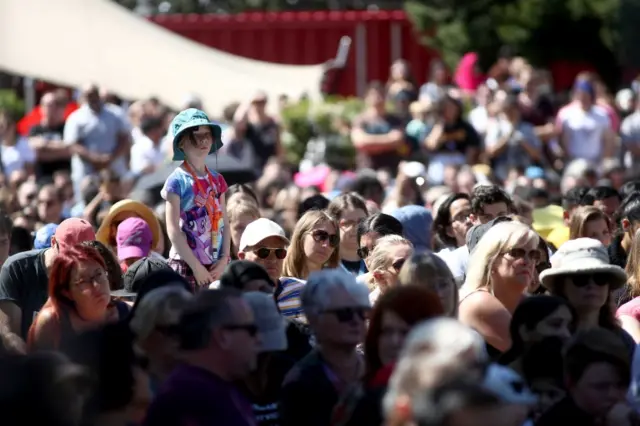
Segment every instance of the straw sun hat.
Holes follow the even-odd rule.
[[[602,243],[597,240],[589,238],[579,238],[567,242],[561,246],[558,250],[550,259],[551,267],[540,274],[541,283],[548,289],[552,290],[558,281],[556,277],[584,274],[606,274],[610,276],[609,283],[610,290],[615,290],[625,285],[627,278],[625,271],[620,267],[615,265],[611,265],[606,247]]]
[[[111,240],[116,237],[111,235],[111,227],[118,224],[125,219],[131,217],[139,217],[146,221],[150,228],[152,235],[152,248],[156,248],[160,238],[160,224],[157,218],[149,207],[144,204],[134,200],[126,199],[118,202],[113,205],[104,219],[100,227],[96,233],[96,240],[110,247],[115,245],[113,240]]]

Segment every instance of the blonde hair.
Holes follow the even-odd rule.
[[[640,296],[640,229],[635,234],[631,245],[625,270],[628,278],[626,287],[623,291],[633,298]]]
[[[306,235],[312,231],[317,224],[322,223],[328,223],[333,226],[337,235],[339,228],[337,221],[330,216],[327,212],[319,210],[310,210],[301,217],[296,224],[291,237],[291,242],[283,266],[283,276],[306,279],[308,272],[306,265],[306,256],[304,252],[304,239]],[[330,268],[338,268],[340,260],[339,247],[335,247],[325,267]]]
[[[392,262],[389,259],[389,254],[392,248],[398,245],[406,245],[413,248],[413,244],[407,239],[399,235],[394,234],[385,236],[377,240],[375,247],[367,259],[370,272],[388,268]],[[371,290],[375,289],[376,286],[373,274],[370,274],[368,284]]]
[[[599,220],[604,220],[608,227],[610,224],[607,216],[601,209],[591,206],[581,206],[574,210],[572,214],[569,227],[570,231],[569,238],[571,240],[587,236],[584,233],[587,222]]]
[[[261,217],[260,212],[255,202],[249,201],[249,199],[242,196],[235,196],[235,193],[227,204],[226,208],[228,216],[230,222],[238,220],[243,215],[251,216],[257,219]]]
[[[410,257],[404,264],[400,272],[399,277],[400,285],[418,285],[423,286],[432,292],[439,293],[434,287],[434,281],[438,279],[447,281],[453,288],[451,289],[453,301],[451,301],[453,308],[453,312],[446,312],[447,316],[455,317],[457,313],[458,299],[458,289],[454,277],[446,263],[438,256],[431,252],[417,253]]]
[[[499,223],[490,228],[482,237],[473,251],[470,255],[470,261],[467,274],[466,279],[460,291],[467,294],[476,290],[486,288],[493,291],[491,276],[491,272],[494,264],[499,255],[503,254],[519,245],[527,245],[535,243],[536,249],[539,243],[539,237],[530,227],[522,223],[512,221]]]

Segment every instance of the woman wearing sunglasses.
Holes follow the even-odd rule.
[[[326,211],[312,210],[304,214],[297,223],[292,234],[290,247],[284,261],[283,276],[291,277],[306,280],[310,273],[326,268],[337,268],[340,264],[339,246],[340,242],[339,229],[337,222]]]
[[[472,250],[466,278],[460,292],[458,315],[460,321],[478,331],[486,341],[488,354],[491,358],[496,359],[511,347],[509,327],[513,313],[524,296],[526,289],[530,287],[534,277],[534,269],[541,257],[538,247],[539,237],[528,225],[514,221],[496,223],[481,237],[478,243]]]
[[[551,258],[551,267],[540,274],[541,281],[551,294],[564,298],[576,312],[576,327],[577,331],[600,327],[619,333],[629,348],[631,357],[635,348],[635,343],[632,337],[620,327],[615,317],[611,300],[612,291],[619,289],[626,283],[627,277],[625,271],[619,266],[610,264],[607,249],[600,241],[589,238],[578,238],[564,243]]]
[[[413,246],[410,241],[398,235],[389,235],[378,240],[375,247],[369,256],[368,262],[370,270],[368,285],[371,291],[370,296],[370,301],[373,305],[381,295],[391,288],[398,284],[398,276],[405,262],[413,253]]]

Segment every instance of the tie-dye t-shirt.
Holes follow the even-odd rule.
[[[222,253],[224,222],[221,215],[218,220],[218,230],[212,240],[211,221],[205,203],[209,195],[213,191],[215,202],[220,212],[220,196],[226,192],[228,188],[226,181],[221,174],[211,171],[215,188],[211,188],[208,177],[198,177],[201,186],[207,193],[205,197],[200,193],[199,186],[195,181],[190,173],[179,167],[167,178],[160,195],[166,200],[168,193],[174,193],[180,197],[180,227],[185,234],[189,245],[197,258],[203,265],[209,265],[215,263]],[[180,259],[179,255],[173,246],[169,254],[170,259]]]

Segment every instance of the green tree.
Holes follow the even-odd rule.
[[[607,81],[615,80],[618,74],[620,57],[619,40],[619,13],[621,0],[410,0],[405,3],[405,8],[417,31],[426,34],[423,38],[424,43],[439,52],[448,66],[454,66],[465,52],[475,51],[479,53],[482,67],[486,69],[495,61],[497,53],[502,46],[512,46],[519,55],[525,57],[535,65],[545,67],[558,60],[584,61],[593,64]]]

